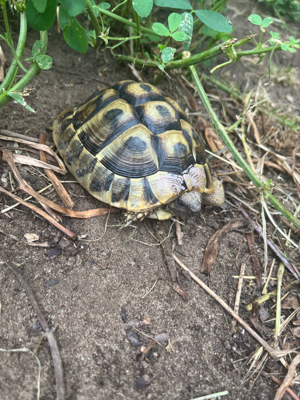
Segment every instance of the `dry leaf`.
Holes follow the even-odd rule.
[[[186,301],[188,301],[188,296],[180,287],[178,283],[173,283],[172,288]]]
[[[255,275],[258,286],[262,286],[262,277],[261,270],[258,258],[256,253],[255,246],[254,237],[252,232],[248,234],[247,235],[248,244],[251,256],[252,263],[254,275]]]
[[[211,274],[216,260],[218,250],[219,240],[224,234],[230,231],[235,230],[242,228],[249,227],[248,222],[241,218],[233,220],[215,233],[210,239],[208,243],[206,248],[202,265],[201,273]]]
[[[297,297],[298,296],[292,295],[288,295],[284,300],[281,307],[283,309],[297,309],[299,307],[299,303]]]
[[[292,331],[294,337],[300,337],[300,327],[295,327],[297,328],[293,328]]]

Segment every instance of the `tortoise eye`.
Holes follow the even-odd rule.
[[[178,205],[183,208],[186,208],[186,204],[180,199],[178,199]]]

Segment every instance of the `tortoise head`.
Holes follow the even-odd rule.
[[[194,191],[190,191],[183,194],[179,197],[173,201],[168,204],[168,209],[173,215],[177,215],[184,220],[193,215],[200,212],[201,208],[202,200],[202,193]]]
[[[200,212],[202,205],[214,206],[215,207],[220,206],[224,203],[225,199],[224,190],[222,184],[218,179],[213,179],[215,189],[213,193],[202,193],[194,191],[187,192],[183,194],[179,197],[167,205],[167,210],[174,215],[178,215],[181,219],[185,220],[190,217]]]

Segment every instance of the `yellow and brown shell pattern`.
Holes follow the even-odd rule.
[[[67,167],[77,180],[92,196],[112,206],[128,210],[131,213],[148,212],[170,202],[188,190],[209,193],[214,192],[214,186],[205,154],[203,142],[188,121],[186,116],[177,103],[169,98],[160,90],[149,84],[130,81],[122,81],[110,87],[97,91],[82,104],[76,107],[68,109],[61,113],[54,122],[53,133],[55,144]]]

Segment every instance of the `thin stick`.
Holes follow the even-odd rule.
[[[175,222],[176,229],[176,233],[178,244],[178,245],[182,246],[180,245],[183,245],[182,235],[180,223],[179,225],[178,221]]]
[[[37,385],[37,400],[41,399],[40,398],[40,379],[42,367],[39,359],[36,354],[27,348],[13,349],[4,349],[0,348],[0,351],[3,352],[27,352],[33,355],[35,358],[37,362],[38,366],[38,370]]]
[[[205,149],[205,152],[213,156],[234,167],[239,170],[243,171],[243,168],[240,167],[236,164],[221,157],[216,154],[209,151],[210,150]]]
[[[27,281],[21,273],[13,266],[10,263],[8,266],[14,274],[19,280],[23,286],[33,309],[36,314],[39,321],[45,332],[49,345],[53,361],[54,368],[56,381],[57,396],[57,400],[64,400],[65,394],[63,375],[62,365],[59,352],[58,346],[55,338],[44,316],[41,312],[35,298],[32,290]]]
[[[13,199],[29,208],[42,216],[51,223],[68,236],[72,238],[76,238],[76,235],[60,224],[53,218],[45,212],[40,209],[32,204],[23,200],[19,197],[10,192],[7,191],[1,187],[0,186],[0,191],[8,196],[12,197]]]
[[[149,290],[147,293],[146,291],[146,294],[141,298],[143,299],[152,291],[156,284],[159,278],[158,276],[157,278],[153,285]]]
[[[284,264],[282,263],[281,262],[278,268],[277,279],[277,294],[276,313],[276,320],[275,327],[274,340],[274,344],[275,348],[278,348],[278,338],[280,334],[280,328],[281,308],[281,293],[282,281],[284,270]]]
[[[273,270],[274,262],[275,264],[275,259],[273,259],[269,272],[266,282],[262,291],[263,296],[264,295],[267,294],[267,287]]]
[[[66,208],[73,208],[74,204],[72,200],[64,187],[52,170],[46,169],[45,168],[45,172],[52,184],[61,200]],[[46,140],[46,136],[45,132],[41,132],[40,135],[40,144],[45,144]],[[47,161],[46,156],[44,151],[40,150],[40,160],[47,164]]]
[[[49,146],[42,144],[38,144],[31,142],[27,140],[17,139],[12,137],[8,137],[0,135],[0,140],[13,141],[20,143],[26,144],[29,146],[39,150],[42,150],[54,157],[57,162],[59,166],[64,172],[65,173],[67,173],[67,171],[63,162]]]
[[[275,297],[277,294],[277,289],[274,289],[273,291],[266,294],[255,299],[254,301],[260,304],[261,304],[273,297]],[[296,280],[284,286],[284,290],[288,290],[294,286],[298,281],[299,280]],[[252,303],[251,303],[246,306],[247,310],[251,311],[252,309]]]
[[[145,333],[132,326],[131,328],[138,332],[139,333],[153,340],[160,345],[162,345],[162,343],[161,343],[152,337],[153,336],[148,335]]]
[[[266,276],[266,270],[268,262],[268,252],[267,233],[267,229],[265,216],[264,209],[264,205],[265,203],[263,195],[261,193],[261,200],[262,208],[261,213],[263,229],[262,231],[262,235],[264,246],[264,276]]]
[[[0,134],[7,136],[11,136],[13,138],[18,138],[23,140],[32,142],[37,143],[39,143],[39,139],[25,135],[14,132],[8,130],[0,129]],[[45,144],[49,146],[54,146],[54,144],[55,143],[46,141],[46,143]]]
[[[264,201],[263,205],[266,212],[270,220],[276,229],[277,230],[281,233],[282,237],[283,235],[287,241],[291,243],[294,247],[298,249],[298,244],[297,244],[290,238],[285,234],[275,221],[272,216],[270,212],[266,203]]]
[[[19,201],[18,203],[16,203],[12,205],[7,207],[7,208],[0,210],[0,213],[6,213],[12,209],[20,205]],[[42,193],[43,192],[52,186],[52,184],[49,184],[49,185],[42,189],[38,191],[38,193]],[[33,196],[28,196],[28,197],[23,200],[25,201],[30,200],[32,197]]]
[[[228,395],[228,391],[222,391],[224,392],[220,392],[208,395],[203,396],[196,398],[192,399],[195,400],[203,400],[210,399],[212,400],[220,396],[223,396]]]
[[[281,381],[272,375],[269,374],[263,371],[262,374],[267,377],[268,377],[278,384],[279,385],[283,384],[282,383],[282,381]],[[294,400],[300,400],[298,396],[289,388],[286,389],[286,390]]]
[[[251,111],[247,113],[247,117],[253,129],[254,135],[256,141],[260,146],[261,142],[260,137],[255,121],[254,123],[253,117]]]
[[[190,270],[173,254],[172,255],[175,261],[185,270],[189,272],[191,277],[220,304],[225,308],[227,312],[233,316],[256,340],[262,345],[272,358],[276,359],[279,357],[281,357],[290,352],[277,350],[273,348],[264,340],[246,323],[216,294]]]
[[[239,310],[240,299],[242,288],[243,281],[245,270],[246,264],[242,262],[241,266],[239,279],[238,286],[237,290],[235,303],[234,307],[234,311],[237,315]],[[236,320],[232,320],[232,325],[235,326],[236,324]]]
[[[267,237],[266,239],[267,243],[269,246],[280,259],[284,264],[286,268],[290,271],[295,278],[299,281],[299,277],[295,270],[284,255],[281,252]],[[238,207],[241,212],[248,220],[252,221],[254,228],[259,234],[262,239],[263,237],[263,233],[260,227],[254,222],[253,222],[249,216],[239,203],[239,202],[233,199],[234,204]]]
[[[277,391],[274,400],[281,400],[284,393],[287,388],[289,387],[293,380],[296,368],[300,362],[300,354],[298,354],[292,361],[288,369],[288,371],[286,376],[278,390]]]
[[[106,208],[90,210],[81,212],[79,211],[74,211],[61,206],[47,199],[40,195],[36,192],[27,184],[23,180],[14,162],[10,151],[3,151],[3,156],[5,156],[5,159],[9,164],[20,186],[20,189],[24,191],[29,194],[41,203],[45,204],[49,207],[61,213],[70,217],[77,218],[88,218],[106,214],[109,212],[119,212],[119,209],[104,209]],[[4,191],[10,196],[13,197],[12,193]],[[0,188],[3,192],[4,189]],[[24,205],[27,205],[26,201]]]
[[[31,246],[36,247],[42,247],[49,248],[50,246],[51,245],[47,242],[41,243],[36,243],[28,242],[20,240],[15,236],[11,234],[9,234],[0,230],[0,233],[22,244]]]

